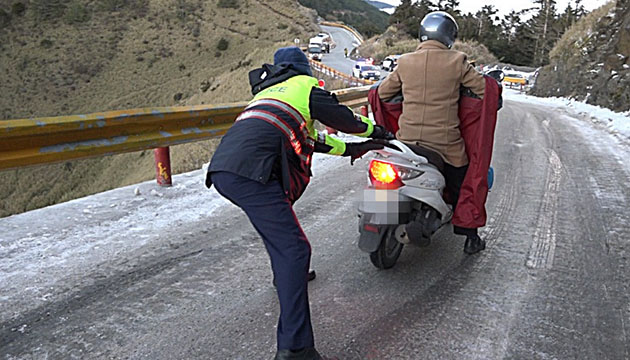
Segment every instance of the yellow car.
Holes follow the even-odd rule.
[[[503,80],[504,82],[508,82],[512,84],[517,84],[526,85],[527,81],[522,75],[518,74],[508,74],[510,73],[506,74]]]

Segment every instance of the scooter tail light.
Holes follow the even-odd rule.
[[[369,167],[369,176],[373,186],[377,188],[390,189],[396,189],[404,185],[397,170],[394,165],[376,160],[372,160]]]

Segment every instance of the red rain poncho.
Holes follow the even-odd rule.
[[[499,97],[502,89],[494,79],[485,76],[486,86],[483,100],[462,96],[459,103],[460,130],[465,143],[467,155],[469,159],[469,166],[461,188],[458,203],[452,219],[452,224],[465,228],[477,228],[485,226],[487,217],[485,207],[488,190],[488,172],[492,155]],[[402,112],[402,103],[386,103],[379,98],[377,88],[375,87],[370,90],[368,97],[376,123],[395,133],[398,129],[398,118]]]

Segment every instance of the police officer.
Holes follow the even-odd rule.
[[[307,281],[311,252],[310,245],[294,213],[292,205],[302,194],[310,180],[313,151],[351,157],[351,162],[371,150],[380,149],[382,145],[372,140],[356,143],[346,143],[314,129],[313,119],[342,132],[379,139],[393,138],[393,135],[363,116],[354,113],[347,107],[340,104],[335,95],[320,88],[317,79],[313,78],[308,60],[298,47],[279,48],[274,55],[274,65],[267,64],[250,72],[249,77],[254,97],[222,139],[211,161],[206,179],[206,186],[214,185],[219,193],[244,210],[252,224],[261,236],[270,258],[280,304],[280,314],[277,330],[277,347],[276,360],[293,359],[322,359],[314,346],[307,290]]]

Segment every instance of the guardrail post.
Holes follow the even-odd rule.
[[[162,147],[154,149],[154,153],[156,169],[156,178],[158,185],[167,187],[172,185],[172,183],[170,157],[169,147]]]

